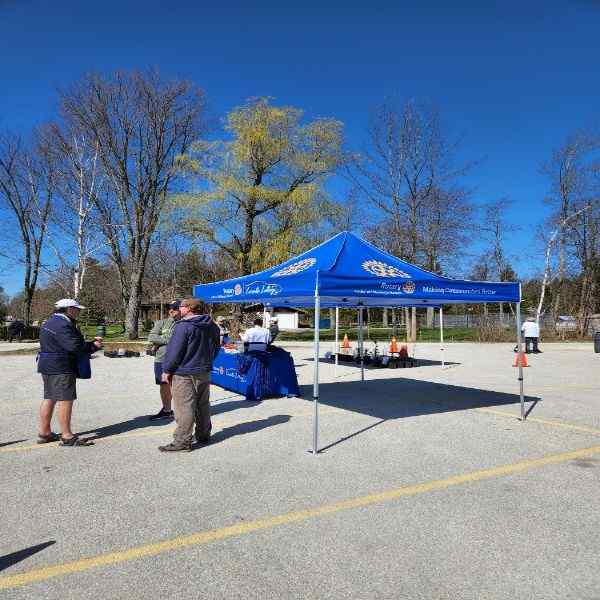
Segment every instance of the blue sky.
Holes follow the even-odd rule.
[[[387,96],[426,99],[438,105],[451,132],[463,138],[463,158],[482,161],[467,180],[478,203],[506,197],[515,201],[510,218],[525,225],[511,237],[517,273],[525,277],[540,265],[537,255],[527,256],[531,230],[547,214],[543,199],[549,184],[539,172],[540,165],[573,129],[597,125],[600,94],[600,1],[578,0],[489,3],[483,2],[378,2],[238,2],[209,3],[108,0],[100,2],[0,0],[0,128],[24,132],[56,114],[56,89],[70,84],[85,71],[156,67],[165,75],[188,77],[206,90],[212,112],[219,116],[251,96],[272,96],[276,102],[302,107],[309,116],[333,116],[344,122],[349,145],[360,146],[371,110]],[[20,288],[19,268],[3,265],[0,282],[11,294]]]

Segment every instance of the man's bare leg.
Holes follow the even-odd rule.
[[[52,433],[51,430],[51,421],[53,414],[55,403],[54,401],[44,399],[41,403],[39,411],[39,432],[40,436],[48,436]]]
[[[163,383],[159,386],[160,388],[160,395],[163,406],[164,411],[171,412],[172,395],[171,391],[171,387],[168,383]]]
[[[58,408],[58,418],[61,429],[61,436],[65,439],[71,439],[74,435],[71,429],[71,420],[73,404],[73,401],[60,401]]]

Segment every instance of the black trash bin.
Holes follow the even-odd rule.
[[[595,353],[600,353],[600,331],[597,331],[594,335],[594,349]]]

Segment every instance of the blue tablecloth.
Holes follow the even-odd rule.
[[[275,348],[271,351],[265,352],[251,352],[246,354],[225,352],[222,348],[214,362],[211,377],[211,383],[245,396],[248,401],[259,400],[267,397],[296,396],[300,395],[293,359],[289,353],[279,348]]]

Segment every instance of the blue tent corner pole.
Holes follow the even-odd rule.
[[[335,313],[336,317],[335,334],[335,366],[334,375],[337,379],[337,371],[339,359],[339,308],[340,307],[336,306]]]
[[[318,413],[319,391],[319,352],[320,330],[320,297],[316,294],[315,299],[314,335],[314,363],[313,386],[313,406],[314,410],[313,419],[313,440],[312,451],[313,455],[317,455],[318,451]]]
[[[444,351],[444,339],[443,316],[443,309],[441,305],[439,309],[440,331],[440,340],[441,360],[441,364],[442,370],[445,366]]]
[[[359,351],[360,355],[361,375],[361,381],[365,382],[364,381],[364,343],[363,328],[364,322],[363,311],[363,307],[359,307]]]
[[[521,323],[521,304],[519,301],[516,305],[516,315],[517,335],[518,365],[518,379],[520,387],[520,397],[521,419],[523,422],[526,417],[525,413],[524,398],[523,355]]]

